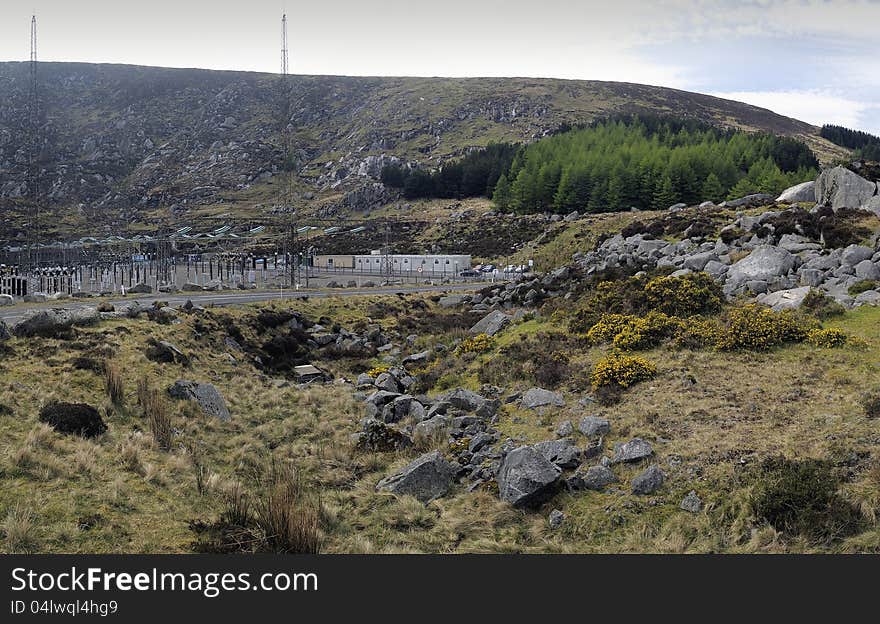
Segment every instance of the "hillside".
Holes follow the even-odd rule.
[[[374,207],[395,198],[375,181],[383,164],[396,158],[430,167],[492,141],[532,141],[566,124],[582,123],[606,114],[643,111],[689,116],[724,126],[801,137],[824,159],[843,155],[842,149],[819,137],[819,129],[761,108],[684,91],[626,83],[510,78],[374,78],[294,76],[289,79],[289,101],[278,77],[271,74],[72,63],[40,63],[39,80],[43,115],[40,183],[44,194],[60,216],[49,230],[60,233],[106,223],[108,231],[173,215],[232,211],[244,217],[265,214],[278,199],[281,176],[292,170],[295,207],[325,215]],[[15,236],[21,220],[15,215],[26,206],[27,136],[27,63],[0,62],[0,200],[7,236]],[[285,149],[281,129],[287,126],[291,149]]]

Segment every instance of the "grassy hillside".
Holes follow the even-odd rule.
[[[46,201],[70,216],[69,228],[98,222],[118,231],[139,220],[169,219],[206,209],[264,216],[278,200],[292,170],[295,207],[310,213],[323,208],[348,209],[347,193],[378,177],[379,162],[369,157],[392,157],[434,166],[467,150],[494,141],[531,141],[566,124],[583,123],[616,112],[645,112],[686,116],[727,127],[764,131],[804,138],[824,161],[845,155],[845,151],[818,136],[819,128],[750,105],[677,90],[625,83],[511,78],[373,78],[294,76],[284,85],[277,76],[253,73],[72,63],[40,63],[39,74],[43,118],[40,185]],[[24,205],[27,143],[27,64],[0,62],[0,159],[7,173],[0,187],[0,205],[5,211]],[[6,226],[13,238],[21,223],[12,218]],[[47,230],[57,225],[55,219],[47,219]],[[311,191],[318,191],[317,200],[306,199]]]

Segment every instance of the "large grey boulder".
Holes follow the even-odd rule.
[[[535,409],[539,407],[546,406],[562,407],[566,404],[561,394],[540,388],[533,388],[526,391],[521,398],[521,407],[528,409]]]
[[[554,494],[561,473],[560,469],[546,458],[540,451],[530,446],[523,446],[510,451],[505,457],[500,467],[496,478],[498,485],[500,499],[511,504],[516,507],[527,507],[539,504]]]
[[[869,247],[854,244],[845,248],[841,253],[840,259],[842,264],[854,267],[863,261],[871,259],[874,254],[874,250]]]
[[[740,260],[731,266],[727,275],[728,283],[743,284],[749,281],[772,281],[776,278],[786,275],[794,266],[796,261],[794,256],[789,252],[774,246],[762,245],[757,247],[746,257]]]
[[[665,475],[661,469],[656,465],[652,465],[632,480],[631,485],[633,494],[641,495],[645,495],[653,493],[661,487],[665,479]]]
[[[12,336],[7,325],[4,321],[0,320],[0,342],[7,340]]]
[[[434,451],[421,456],[396,473],[381,480],[377,485],[377,489],[391,492],[398,495],[411,495],[423,503],[427,503],[446,494],[452,485],[455,474],[455,470],[439,451]]]
[[[880,216],[880,194],[873,197],[866,202],[862,207],[864,209],[872,212]],[[880,190],[880,185],[878,185],[878,190]]]
[[[98,322],[101,318],[96,307],[64,309],[46,309],[33,312],[13,326],[13,334],[19,337],[29,337],[34,336],[53,337],[71,327],[90,325]]]
[[[865,259],[854,266],[855,276],[864,280],[871,280],[875,281],[880,280],[880,267],[869,259]]]
[[[464,295],[448,295],[447,296],[441,297],[438,302],[441,307],[446,308],[450,308],[455,307],[461,305],[464,301]]]
[[[440,397],[441,400],[458,409],[475,413],[479,417],[483,419],[488,419],[493,417],[500,406],[500,401],[497,399],[489,399],[468,389],[458,388]]]
[[[193,400],[198,404],[205,414],[216,417],[222,421],[230,420],[230,414],[222,396],[214,385],[187,380],[177,380],[168,390],[168,394],[173,398],[181,400]]]
[[[512,317],[498,310],[491,312],[473,326],[468,332],[472,335],[477,335],[482,333],[493,336],[502,330],[512,319]]]
[[[776,202],[781,203],[815,202],[816,198],[815,193],[815,181],[809,181],[790,187],[785,190],[777,197]]]
[[[650,443],[640,438],[635,438],[626,443],[616,443],[614,449],[615,453],[611,461],[613,463],[634,462],[644,459],[653,455],[653,449]]]
[[[414,442],[423,447],[446,438],[449,428],[449,419],[444,415],[436,415],[431,418],[423,420],[414,426],[412,438]]]
[[[877,185],[842,166],[838,166],[822,172],[816,181],[815,190],[815,199],[818,205],[827,205],[836,210],[843,208],[858,208],[866,204],[877,192]]]

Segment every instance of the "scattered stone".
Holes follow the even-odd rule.
[[[149,284],[141,283],[136,285],[129,288],[127,292],[133,294],[152,294],[153,289]]]
[[[559,424],[555,432],[558,437],[563,438],[570,436],[574,433],[574,429],[571,420],[565,420]]]
[[[702,501],[695,490],[691,490],[683,499],[680,505],[680,509],[696,514],[702,510]]]
[[[582,453],[581,449],[577,447],[572,439],[568,438],[563,438],[556,440],[551,440],[538,443],[534,445],[535,449],[542,453],[546,459],[557,466],[562,469],[573,469],[580,465],[582,458]]]
[[[548,520],[550,529],[555,530],[559,529],[562,525],[565,519],[565,515],[562,511],[558,509],[551,510]]]
[[[368,418],[364,423],[362,432],[356,435],[356,448],[363,451],[374,452],[389,452],[402,450],[412,446],[412,439],[401,431],[377,419]]]
[[[610,424],[608,420],[597,416],[588,415],[583,417],[580,421],[578,427],[579,431],[584,435],[588,437],[593,437],[610,433]]]
[[[645,495],[653,493],[662,486],[665,479],[665,475],[661,469],[656,464],[651,466],[633,479],[631,485],[633,494],[640,495]]]
[[[442,496],[448,492],[453,482],[455,471],[450,463],[437,450],[421,456],[395,474],[385,478],[378,483],[377,489],[391,492],[398,495],[411,495],[426,504],[431,501]]]
[[[230,414],[222,396],[215,386],[211,384],[185,380],[178,380],[167,390],[170,397],[180,400],[194,400],[201,408],[205,414],[215,417],[222,421],[230,420]]]
[[[587,490],[602,491],[609,485],[618,482],[618,478],[612,470],[606,466],[599,465],[597,466],[592,466],[586,469],[580,469],[571,477],[566,482],[568,489],[572,491],[578,491]]]
[[[644,459],[653,455],[653,449],[650,443],[640,438],[635,438],[626,443],[616,443],[614,449],[615,453],[611,461],[613,464],[625,462],[634,462]]]
[[[524,393],[520,401],[522,407],[526,409],[535,409],[539,407],[545,406],[564,407],[565,403],[561,394],[540,388],[531,388]]]

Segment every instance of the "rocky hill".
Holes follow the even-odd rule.
[[[41,63],[38,70],[42,118],[39,156],[41,189],[48,203],[61,211],[69,227],[100,222],[113,229],[137,222],[213,208],[249,216],[270,211],[279,196],[279,179],[291,171],[294,204],[325,214],[347,209],[361,209],[389,201],[394,196],[375,181],[384,163],[397,159],[433,166],[491,141],[530,141],[565,125],[587,121],[609,113],[645,111],[691,116],[720,125],[802,137],[824,158],[842,155],[841,150],[819,137],[817,127],[749,105],[671,89],[624,83],[510,78],[373,78],[293,76],[285,86],[276,75],[254,73],[71,63]],[[16,230],[16,212],[25,209],[27,192],[28,64],[0,62],[0,203],[8,229]]]

